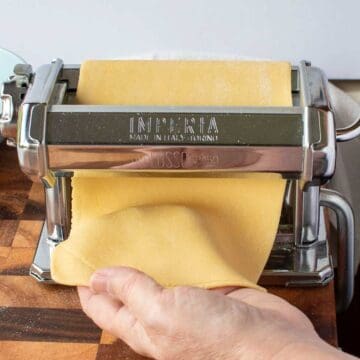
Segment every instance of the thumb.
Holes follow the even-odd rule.
[[[144,273],[135,269],[127,267],[111,267],[98,270],[92,276],[90,280],[90,286],[94,292],[100,293],[104,292],[109,294],[117,299],[127,306],[130,311],[138,318],[144,318],[148,314],[150,309],[154,306],[159,299],[159,295],[163,292],[163,287],[150,277]]]

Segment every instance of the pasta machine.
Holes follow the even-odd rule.
[[[354,138],[360,134],[360,121],[346,129],[335,129],[334,118],[328,94],[327,79],[321,70],[304,61],[292,68],[292,87],[293,107],[166,107],[78,105],[74,102],[79,74],[79,66],[66,66],[59,58],[33,71],[30,65],[19,64],[15,67],[14,76],[4,83],[1,95],[2,109],[0,124],[1,135],[11,144],[16,146],[21,170],[35,181],[43,181],[46,197],[46,219],[30,271],[31,275],[40,281],[51,282],[50,263],[51,252],[56,244],[67,239],[71,225],[71,178],[74,171],[88,170],[146,172],[166,172],[176,176],[184,172],[191,172],[193,176],[226,171],[245,172],[278,172],[287,182],[280,223],[271,254],[260,280],[261,285],[306,286],[325,285],[334,278],[335,270],[338,307],[344,309],[352,298],[354,278],[354,222],[352,208],[340,194],[323,187],[335,171],[336,143]],[[336,213],[338,237],[330,239],[324,218],[324,208],[331,208]]]

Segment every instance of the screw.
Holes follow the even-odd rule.
[[[15,74],[21,76],[25,76],[29,77],[31,75],[32,71],[32,66],[29,64],[17,64],[16,66],[15,64],[14,70],[13,70]]]

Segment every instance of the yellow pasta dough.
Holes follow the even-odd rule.
[[[57,282],[70,285],[87,285],[91,275],[96,269],[107,266],[121,265],[132,266],[147,273],[165,286],[192,285],[208,288],[229,285],[255,287],[272,247],[279,221],[285,185],[285,181],[277,174],[219,174],[215,177],[193,177],[189,174],[181,177],[163,176],[157,174],[127,175],[123,173],[103,176],[100,172],[75,173],[72,182],[72,227],[69,239],[58,245],[53,251],[51,265],[52,278]],[[288,63],[270,62],[199,61],[89,61],[82,64],[77,95],[78,102],[89,104],[162,105],[291,106],[291,69]]]
[[[136,60],[124,61],[86,61],[81,66],[77,96],[78,102],[82,104],[111,104],[134,105],[214,106],[291,106],[292,102],[291,91],[291,65],[285,62],[235,61],[149,61]]]

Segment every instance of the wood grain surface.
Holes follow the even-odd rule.
[[[42,185],[30,182],[18,169],[16,151],[1,144],[0,149],[0,360],[43,360],[74,359],[78,360],[143,359],[121,341],[102,331],[82,312],[75,289],[71,287],[46,285],[38,283],[27,275],[39,236],[45,213],[43,190]],[[306,313],[312,321],[320,336],[333,345],[337,345],[336,330],[336,319],[333,284],[322,288],[289,289],[281,288],[269,288],[269,291],[286,299]]]

